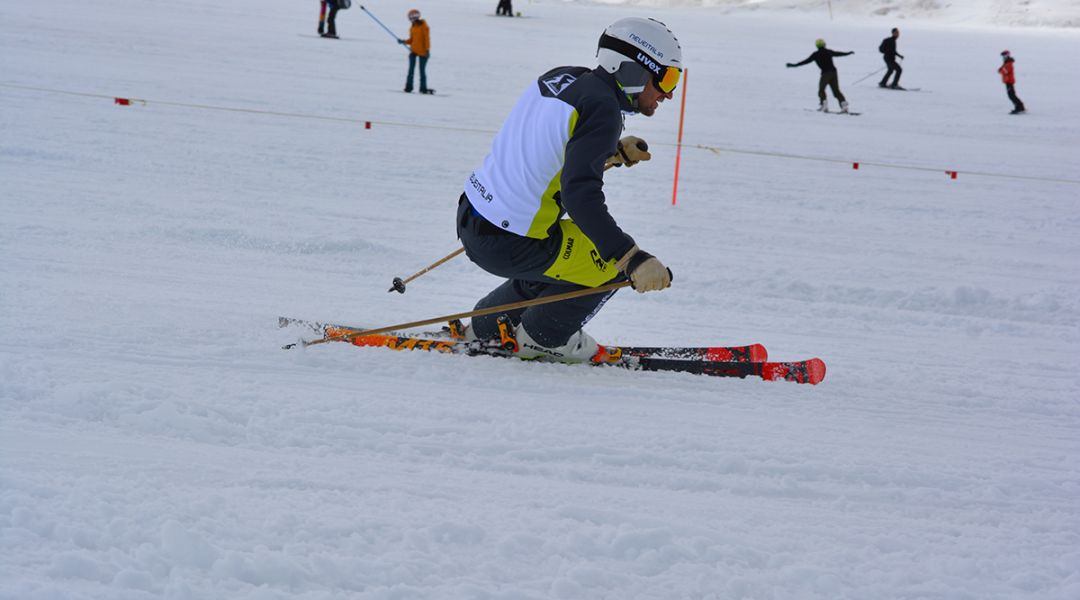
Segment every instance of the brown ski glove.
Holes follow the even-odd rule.
[[[630,279],[632,288],[640,293],[662,290],[670,286],[673,278],[670,270],[666,267],[656,258],[650,254],[639,249],[636,244],[623,257],[616,262],[616,268]]]
[[[617,145],[617,152],[608,158],[605,164],[605,169],[613,167],[619,167],[624,165],[628,167],[632,166],[642,161],[647,161],[651,159],[651,155],[648,151],[648,144],[641,138],[633,136],[626,136],[619,141]]]

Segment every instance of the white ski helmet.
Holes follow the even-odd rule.
[[[611,73],[636,105],[638,95],[643,90],[651,77],[656,87],[665,93],[672,92],[680,79],[682,68],[682,56],[681,47],[677,39],[664,23],[650,18],[631,17],[618,20],[605,29],[598,43],[597,55],[599,66]]]

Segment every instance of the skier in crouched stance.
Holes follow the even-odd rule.
[[[468,257],[487,272],[508,279],[476,304],[477,309],[559,294],[628,279],[638,292],[663,290],[671,285],[671,272],[655,257],[640,249],[609,213],[602,188],[605,166],[628,165],[650,158],[638,138],[621,138],[624,112],[652,116],[663,101],[671,98],[682,71],[681,48],[673,33],[662,23],[651,19],[624,17],[603,31],[597,53],[599,67],[560,67],[543,74],[521,96],[494,139],[490,153],[465,181],[457,212],[457,231]],[[609,291],[505,313],[514,326],[520,358],[541,358],[563,362],[587,362],[599,353],[599,345],[582,328],[614,293]],[[498,338],[498,314],[473,318],[466,337],[483,339]]]

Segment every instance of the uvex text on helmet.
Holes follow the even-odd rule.
[[[631,17],[618,20],[605,29],[598,43],[597,56],[599,66],[612,73],[625,92],[633,98],[643,90],[651,77],[657,81],[664,80],[666,74],[671,74],[672,89],[683,66],[681,47],[675,35],[662,22],[649,18]]]

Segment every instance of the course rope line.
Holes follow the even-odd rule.
[[[709,151],[716,155],[728,153],[761,156],[832,163],[849,164],[856,170],[861,166],[872,166],[886,168],[923,171],[939,173],[943,172],[955,179],[959,173],[972,176],[991,177],[1075,184],[1080,184],[1080,180],[1047,177],[973,171],[962,171],[910,165],[903,165],[829,158],[768,151],[757,151],[701,145],[694,145],[693,147]]]
[[[375,124],[386,126],[486,134],[494,134],[496,130],[456,127],[408,122],[379,121],[305,113],[288,112],[177,102],[120,97],[110,95],[1,83],[0,87],[23,90],[93,98],[111,99],[116,104],[127,106],[133,104],[145,105],[152,104],[206,110],[254,114],[270,116],[360,124],[369,129]],[[847,160],[769,151],[763,151],[695,144],[688,147],[709,151],[715,155],[725,153],[852,165],[857,170],[862,165],[884,168],[944,173],[954,179],[960,174],[971,176],[1073,184],[1080,184],[1080,180],[1073,179],[973,171],[962,171],[921,166]],[[660,142],[653,145],[674,147],[678,144]]]
[[[386,121],[381,121],[329,116],[307,113],[298,113],[198,104],[113,96],[109,95],[8,84],[0,84],[1,87],[76,96],[109,99],[120,105],[140,104],[144,106],[150,104],[207,110],[254,114],[273,116],[360,124],[368,128],[373,124],[388,126],[434,129],[450,131],[478,133],[491,133],[490,130],[475,129],[434,125],[419,125],[415,123],[409,123]]]

